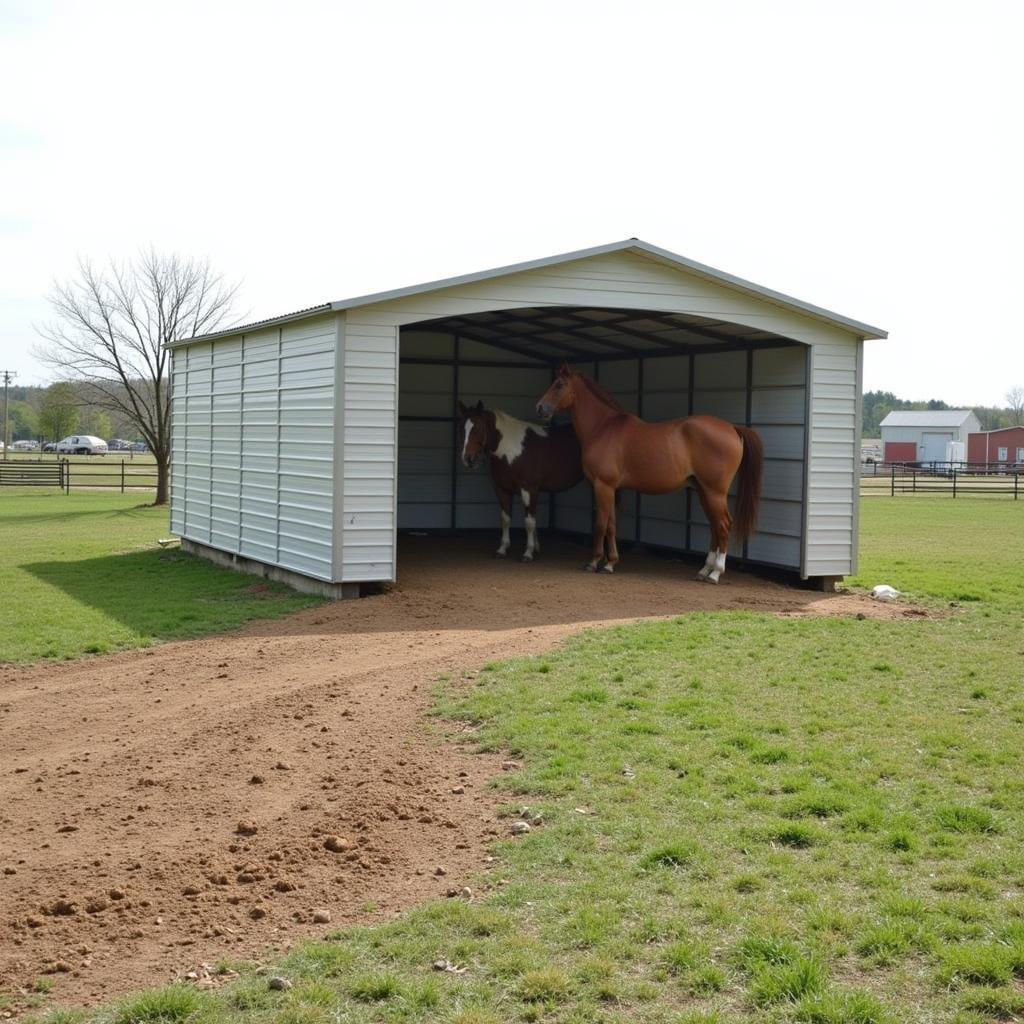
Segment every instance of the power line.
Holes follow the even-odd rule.
[[[17,376],[16,372],[6,370],[2,370],[4,390],[3,403],[3,459],[7,461],[9,449],[9,420],[8,416],[9,400],[9,387],[12,379]]]

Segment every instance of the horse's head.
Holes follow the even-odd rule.
[[[536,408],[538,414],[545,420],[551,419],[556,413],[570,408],[575,400],[575,385],[579,375],[569,367],[568,363],[563,363],[551,385],[538,401]]]
[[[482,401],[478,401],[474,407],[468,407],[459,401],[459,410],[464,422],[462,445],[462,460],[465,467],[473,469],[482,461],[483,457],[493,451],[496,446],[494,413],[484,408]]]

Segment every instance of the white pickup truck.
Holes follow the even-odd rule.
[[[63,439],[57,443],[56,450],[57,454],[106,455],[109,447],[106,442],[97,437],[89,435],[73,435]]]

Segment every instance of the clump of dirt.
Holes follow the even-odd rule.
[[[55,665],[0,669],[0,835],[0,992],[22,994],[13,1009],[23,1008],[34,979],[50,974],[56,1002],[96,1003],[133,989],[184,976],[209,981],[204,963],[269,955],[331,926],[386,917],[427,898],[466,893],[465,881],[483,869],[487,844],[501,834],[487,779],[516,765],[442,740],[424,724],[429,684],[442,673],[469,669],[495,659],[539,653],[584,628],[703,610],[744,609],[790,616],[830,615],[901,619],[910,609],[849,594],[831,595],[799,590],[729,570],[717,588],[692,581],[693,567],[628,551],[616,576],[581,574],[582,548],[547,543],[540,563],[492,562],[489,540],[408,539],[401,554],[401,581],[377,597],[323,606],[223,636]]]

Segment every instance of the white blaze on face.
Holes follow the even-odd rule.
[[[464,442],[462,454],[462,458],[464,465],[468,465],[467,456],[468,443],[473,429],[473,420],[468,417],[465,423]]]

